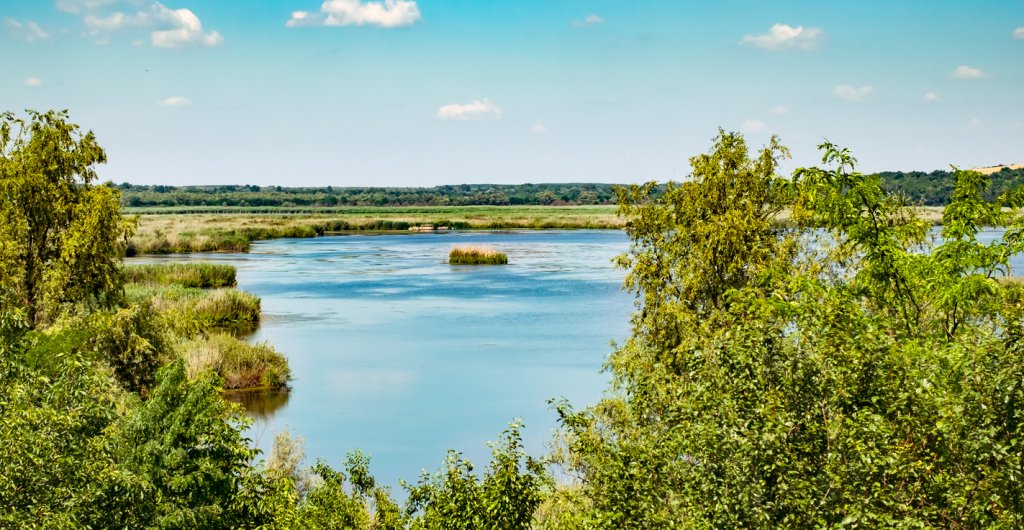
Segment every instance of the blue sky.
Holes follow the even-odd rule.
[[[718,127],[745,132],[751,146],[760,146],[774,133],[794,152],[787,169],[819,163],[815,146],[824,139],[852,148],[863,170],[924,170],[1024,162],[1024,1],[822,1],[382,0],[3,0],[0,4],[0,110],[68,108],[73,120],[96,133],[110,160],[100,171],[102,178],[133,183],[376,186],[540,182],[634,182],[685,178],[689,157],[707,150]]]

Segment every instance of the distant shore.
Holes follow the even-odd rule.
[[[248,252],[253,241],[286,238],[304,238],[336,233],[380,231],[408,232],[421,231],[426,227],[466,230],[540,229],[625,229],[625,219],[617,215],[615,206],[600,205],[596,206],[468,206],[446,207],[337,207],[333,208],[253,207],[175,207],[125,208],[125,214],[138,216],[138,230],[129,243],[128,255],[210,252]],[[918,207],[914,209],[923,220],[933,224],[941,223],[942,207]],[[782,213],[779,220],[785,222],[789,215]]]
[[[253,241],[283,238],[315,237],[333,233],[376,231],[410,231],[410,227],[420,230],[427,226],[460,230],[537,229],[620,229],[625,227],[625,220],[616,214],[617,206],[469,206],[447,207],[357,207],[311,208],[179,207],[127,208],[124,213],[138,216],[138,229],[129,244],[129,255],[226,251],[231,252],[247,252]]]

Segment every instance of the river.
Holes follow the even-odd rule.
[[[247,435],[266,453],[276,432],[285,429],[304,439],[308,463],[320,457],[338,468],[346,452],[357,448],[372,456],[371,470],[381,483],[396,486],[400,477],[414,482],[422,469],[438,470],[448,449],[458,449],[480,469],[490,460],[486,442],[496,439],[511,420],[521,417],[525,421],[524,441],[529,454],[542,455],[558,422],[547,400],[564,397],[579,408],[598,401],[609,379],[600,369],[611,350],[610,341],[627,338],[633,298],[621,289],[625,272],[614,267],[611,259],[628,249],[628,239],[622,231],[579,230],[571,231],[515,231],[348,235],[257,242],[248,254],[211,254],[163,257],[146,261],[185,260],[224,262],[238,267],[238,287],[262,297],[263,321],[251,340],[268,341],[287,355],[294,377],[291,392],[247,397],[247,406],[256,420]],[[483,245],[507,253],[508,266],[450,266],[445,261],[453,245]]]

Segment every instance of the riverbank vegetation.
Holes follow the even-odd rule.
[[[471,247],[456,247],[451,249],[449,253],[449,264],[481,265],[482,264],[492,265],[497,264],[508,264],[508,259],[506,254],[489,248],[469,246]]]
[[[303,468],[300,445],[285,436],[265,462],[242,435],[247,420],[222,395],[224,380],[207,365],[248,362],[222,334],[223,352],[207,353],[198,342],[187,360],[170,355],[165,310],[201,297],[193,293],[127,302],[120,261],[132,229],[118,211],[116,189],[91,185],[104,152],[60,112],[19,119],[5,114],[0,144],[0,208],[8,221],[0,229],[0,525],[76,527],[452,529],[927,527],[944,528],[1021,527],[1024,520],[1024,285],[1003,279],[1011,256],[1024,251],[1024,222],[1018,214],[1024,195],[1014,190],[988,201],[989,176],[958,170],[938,241],[901,195],[885,193],[877,176],[859,174],[850,151],[824,143],[822,165],[779,176],[777,167],[789,152],[774,139],[751,157],[742,135],[720,131],[710,152],[691,158],[692,178],[681,184],[631,186],[617,191],[632,247],[618,261],[628,271],[626,286],[638,297],[631,335],[608,359],[612,387],[597,405],[580,410],[556,403],[563,430],[551,458],[572,483],[556,486],[543,461],[526,455],[515,421],[492,448],[492,461],[480,474],[455,451],[438,471],[404,486],[409,498],[402,504],[372,478],[365,455],[351,452],[340,471],[322,461]],[[1007,227],[1003,238],[983,242],[977,237],[982,226]],[[176,274],[147,271],[139,277],[176,278]],[[779,224],[775,217],[788,209],[792,222]],[[197,288],[156,283],[168,291]]]
[[[478,207],[343,209],[319,213],[294,214],[254,213],[154,214],[144,210],[138,216],[138,229],[128,243],[128,255],[218,251],[247,252],[252,241],[281,238],[304,238],[351,231],[407,231],[411,228],[425,226],[459,229],[592,229],[622,228],[624,222],[615,213],[614,207],[601,206],[549,207]]]
[[[202,263],[130,264],[124,267],[124,276],[135,281],[125,284],[125,295],[128,302],[150,308],[164,322],[163,327],[171,345],[172,357],[184,359],[189,376],[196,377],[203,371],[212,370],[223,379],[223,389],[285,388],[291,378],[286,357],[268,344],[251,344],[232,335],[252,331],[258,325],[261,314],[259,297],[224,285],[235,285],[236,270],[231,266]]]
[[[162,263],[160,264],[134,264],[123,268],[124,280],[128,283],[147,285],[176,285],[187,288],[197,288],[206,289],[211,288],[234,287],[236,283],[236,272],[234,267],[227,265],[204,263]]]

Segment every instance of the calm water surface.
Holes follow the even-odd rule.
[[[524,418],[527,450],[537,456],[544,451],[557,419],[547,400],[563,396],[578,407],[596,402],[608,382],[599,369],[611,350],[609,342],[626,338],[633,299],[621,290],[624,272],[614,268],[610,260],[627,249],[629,241],[621,231],[517,231],[408,234],[352,235],[258,242],[249,254],[221,254],[166,258],[225,262],[237,266],[239,287],[262,297],[263,321],[253,340],[267,340],[287,355],[294,377],[291,393],[243,397],[257,421],[248,435],[266,452],[278,430],[286,429],[305,438],[309,461],[321,456],[337,467],[346,452],[359,448],[372,456],[371,470],[383,483],[395,485],[401,477],[414,482],[421,469],[437,470],[449,448],[461,451],[480,468],[490,459],[486,441],[495,440],[513,418]],[[449,266],[445,260],[452,245],[485,245],[508,253],[509,266]]]

